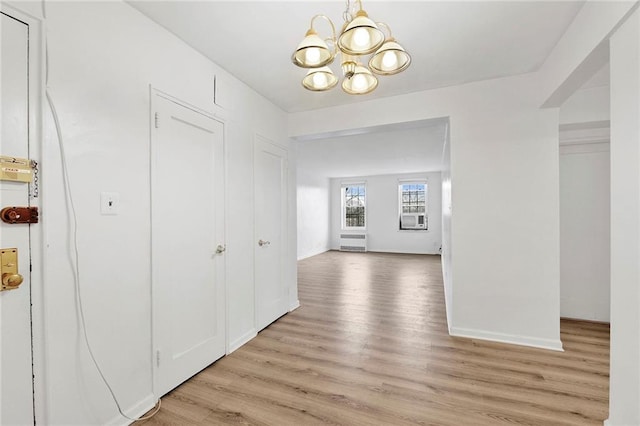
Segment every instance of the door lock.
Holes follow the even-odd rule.
[[[17,207],[6,207],[0,210],[0,220],[6,223],[11,224],[21,224],[38,223],[38,207]]]
[[[260,239],[258,242],[258,245],[262,247],[263,246],[272,244],[268,241]]]
[[[11,290],[18,288],[23,283],[23,276],[18,273],[18,264],[17,260],[18,254],[17,248],[0,249],[0,257],[1,277],[2,281],[0,287],[0,291]]]

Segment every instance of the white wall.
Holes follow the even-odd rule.
[[[149,84],[217,116],[225,123],[225,155],[227,179],[227,252],[228,342],[235,347],[255,335],[253,271],[246,254],[253,251],[253,207],[246,207],[253,200],[253,139],[256,132],[287,147],[286,114],[157,25],[123,2],[46,2],[50,73],[49,86],[60,117],[78,223],[80,283],[89,338],[96,356],[124,411],[134,417],[153,406],[151,367],[151,306],[149,189]],[[69,259],[70,248],[67,204],[63,190],[57,138],[47,109],[41,174],[42,224],[44,231],[44,300],[35,300],[34,308],[44,310],[46,376],[36,378],[36,385],[44,388],[44,398],[37,403],[39,421],[44,424],[125,424],[89,359],[79,331],[74,288]],[[292,307],[298,302],[295,281],[295,195],[289,207],[291,225],[287,269]],[[99,195],[102,190],[121,193],[121,207],[119,216],[100,216]],[[213,106],[213,75],[217,75],[226,95],[225,109]],[[39,17],[41,3],[16,3]],[[291,174],[291,189],[295,178],[295,169]]]
[[[366,182],[366,230],[368,251],[379,252],[427,254],[439,254],[441,243],[441,181],[440,172],[399,174],[389,175],[365,176],[344,179],[336,178],[331,180],[331,249],[339,249],[339,235],[343,232],[341,228],[342,220],[341,183],[346,182]],[[398,187],[400,179],[426,179],[428,187],[427,202],[428,223],[429,229],[425,231],[418,231],[398,230]]]
[[[563,103],[560,109],[560,124],[593,122],[608,121],[610,118],[610,103],[609,86],[592,87],[579,90]]]
[[[298,260],[303,259],[330,250],[330,182],[329,178],[306,172],[302,168],[297,174],[297,206],[298,228],[297,232]]]
[[[610,115],[608,63],[587,83],[588,87],[578,90],[560,107],[560,263],[561,317],[608,322],[610,318],[610,162],[609,150],[610,130],[609,125]]]
[[[560,312],[562,317],[608,322],[610,318],[610,185],[609,148],[608,144],[598,144],[594,150],[594,145],[576,145],[561,147],[560,166],[560,257],[561,307]]]
[[[331,178],[406,173],[440,170],[445,124],[440,120],[426,123],[426,127],[411,128],[381,131],[377,130],[361,134],[337,137],[329,137],[308,141],[301,141],[295,143],[298,154],[298,169],[310,174]]]
[[[610,404],[608,426],[640,425],[640,204],[640,13],[637,9],[630,18],[613,35],[610,40],[611,72],[611,337]]]

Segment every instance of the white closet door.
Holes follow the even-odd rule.
[[[222,123],[163,97],[154,94],[152,146],[152,273],[155,386],[154,392],[158,398],[206,367],[225,354],[224,252],[217,253],[217,245],[224,246],[224,186],[223,127]]]
[[[288,297],[284,269],[286,253],[287,207],[287,151],[258,136],[256,136],[254,155],[255,175],[255,267],[256,309],[257,330],[262,329],[287,312],[287,305]]]

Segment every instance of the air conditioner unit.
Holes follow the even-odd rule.
[[[363,234],[340,234],[340,251],[361,252],[367,252],[367,241],[366,234],[362,233]]]
[[[400,226],[401,229],[427,229],[427,222],[426,217],[424,213],[411,213],[407,214],[402,214],[400,220],[401,221]]]

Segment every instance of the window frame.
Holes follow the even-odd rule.
[[[397,222],[398,226],[397,231],[400,232],[429,231],[429,188],[428,179],[424,178],[420,178],[416,179],[403,179],[398,181],[398,187]],[[425,210],[424,214],[425,218],[425,228],[402,228],[402,214],[413,214],[411,213],[403,213],[403,185],[424,185],[425,189]],[[414,214],[422,214],[417,212]]]
[[[368,194],[366,182],[360,181],[355,182],[342,182],[340,187],[341,207],[341,229],[347,231],[362,231],[366,230],[367,220],[367,202]],[[364,187],[364,198],[363,202],[364,214],[364,226],[347,226],[346,213],[346,188],[351,187],[357,187]]]

